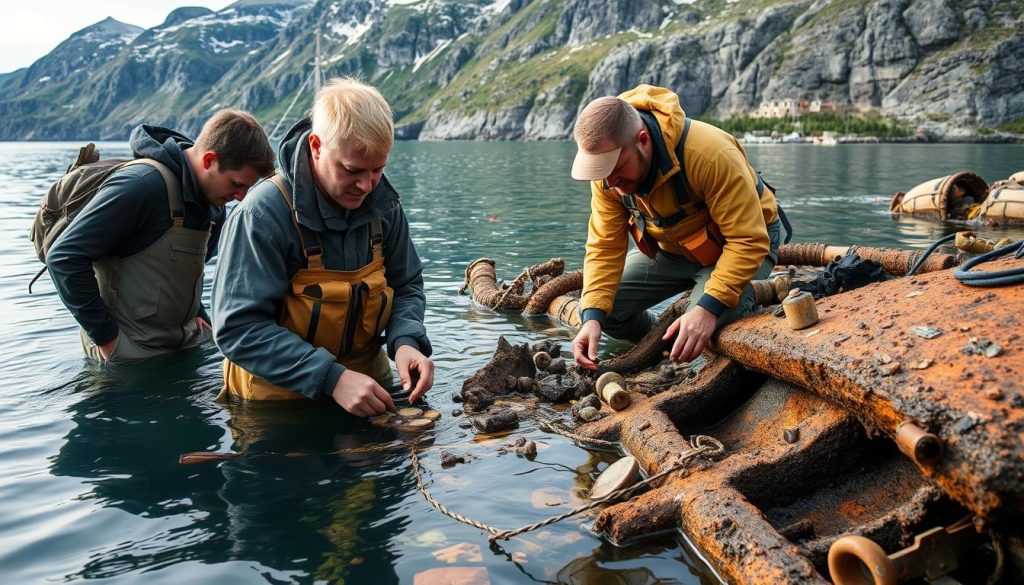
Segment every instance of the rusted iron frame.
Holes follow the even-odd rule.
[[[894,354],[890,359],[909,364],[921,340],[903,333],[914,325],[931,322],[956,324],[977,333],[1000,322],[1022,328],[1014,314],[1000,320],[990,319],[993,311],[1013,311],[1022,304],[1021,287],[999,287],[982,294],[956,283],[949,271],[917,276],[913,286],[903,279],[884,283],[822,300],[819,308],[829,315],[810,333],[794,332],[770,315],[757,315],[722,329],[712,341],[713,348],[745,365],[820,395],[854,413],[869,427],[897,441],[899,426],[910,419],[942,440],[945,454],[934,466],[920,461],[917,466],[955,500],[980,516],[991,519],[1018,518],[1024,513],[1024,467],[1017,428],[1024,426],[1020,408],[1006,408],[1006,400],[1020,401],[1022,391],[1019,374],[1011,373],[1001,379],[994,377],[1004,367],[998,362],[978,361],[960,351],[961,337],[950,332],[927,352],[943,359],[945,363],[916,370],[879,368],[870,363],[871,355],[884,350]],[[865,306],[888,311],[891,321],[871,335],[870,344],[833,342],[857,334],[858,309]],[[987,393],[962,388],[975,375],[997,381],[1010,392]],[[891,310],[891,301],[915,294],[915,312]],[[917,394],[933,388],[944,396],[929,400]],[[992,267],[1016,265],[1012,260],[1005,260]],[[1014,332],[998,329],[1008,339]],[[957,377],[954,372],[971,374]]]

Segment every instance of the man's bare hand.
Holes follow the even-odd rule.
[[[714,314],[700,306],[696,306],[671,324],[662,339],[666,341],[675,336],[675,341],[671,349],[669,357],[673,362],[689,362],[699,356],[708,340],[715,330],[717,318]]]
[[[597,370],[597,355],[602,327],[599,321],[591,319],[585,322],[572,343],[573,355],[577,363],[585,369],[593,370]]]
[[[410,404],[414,403],[432,387],[435,367],[432,361],[421,353],[417,348],[409,345],[402,345],[396,350],[395,361],[403,391],[412,390],[409,399]],[[415,387],[412,387],[413,376],[414,371],[418,376]]]
[[[199,316],[195,316],[195,321],[198,327],[199,331],[212,331],[212,326],[206,320]]]
[[[394,409],[393,401],[387,391],[383,388],[372,378],[351,369],[346,369],[339,379],[332,393],[332,397],[340,406],[353,415],[361,417],[375,416]]]
[[[115,336],[113,340],[107,343],[102,345],[98,345],[97,348],[104,361],[108,360],[114,351],[117,345],[119,340],[119,336]]]

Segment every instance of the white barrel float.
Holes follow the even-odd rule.
[[[992,225],[1024,225],[1024,184],[1012,181],[1015,176],[1024,181],[1024,173],[1016,173],[1009,181],[1002,185],[994,188],[990,191],[987,198],[982,202],[978,217],[983,221]]]
[[[899,192],[895,194],[890,204],[890,211],[897,214],[906,213],[945,220],[968,219],[971,211],[977,209],[977,205],[982,204],[988,193],[988,183],[978,175],[970,172],[961,172],[921,183],[905,193]]]

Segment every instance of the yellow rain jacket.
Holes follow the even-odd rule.
[[[685,172],[697,206],[687,205],[687,215],[677,223],[665,228],[648,227],[647,231],[662,250],[696,260],[678,244],[681,239],[711,227],[724,241],[722,252],[704,289],[704,296],[696,302],[717,315],[738,304],[742,292],[761,265],[770,248],[767,226],[778,218],[775,195],[767,186],[760,197],[757,192],[758,176],[749,163],[744,149],[732,135],[706,123],[692,120],[683,151]],[[584,267],[584,283],[581,307],[584,311],[592,308],[610,314],[623,269],[629,243],[628,224],[631,216],[621,196],[612,189],[605,189],[605,181],[593,181],[591,187],[591,213]],[[669,217],[680,211],[671,179],[681,169],[675,153],[683,132],[685,116],[676,94],[664,88],[642,85],[619,96],[640,111],[652,114],[660,127],[663,140],[654,139],[657,159],[662,162],[649,194],[634,197],[636,206],[646,217]]]

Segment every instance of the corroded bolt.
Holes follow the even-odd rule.
[[[783,438],[787,443],[792,444],[796,443],[799,439],[799,428],[787,428],[783,429]]]
[[[936,462],[942,456],[942,442],[936,435],[929,433],[911,421],[903,421],[897,428],[897,444],[901,452],[910,457],[917,463],[921,465],[928,465]]]

